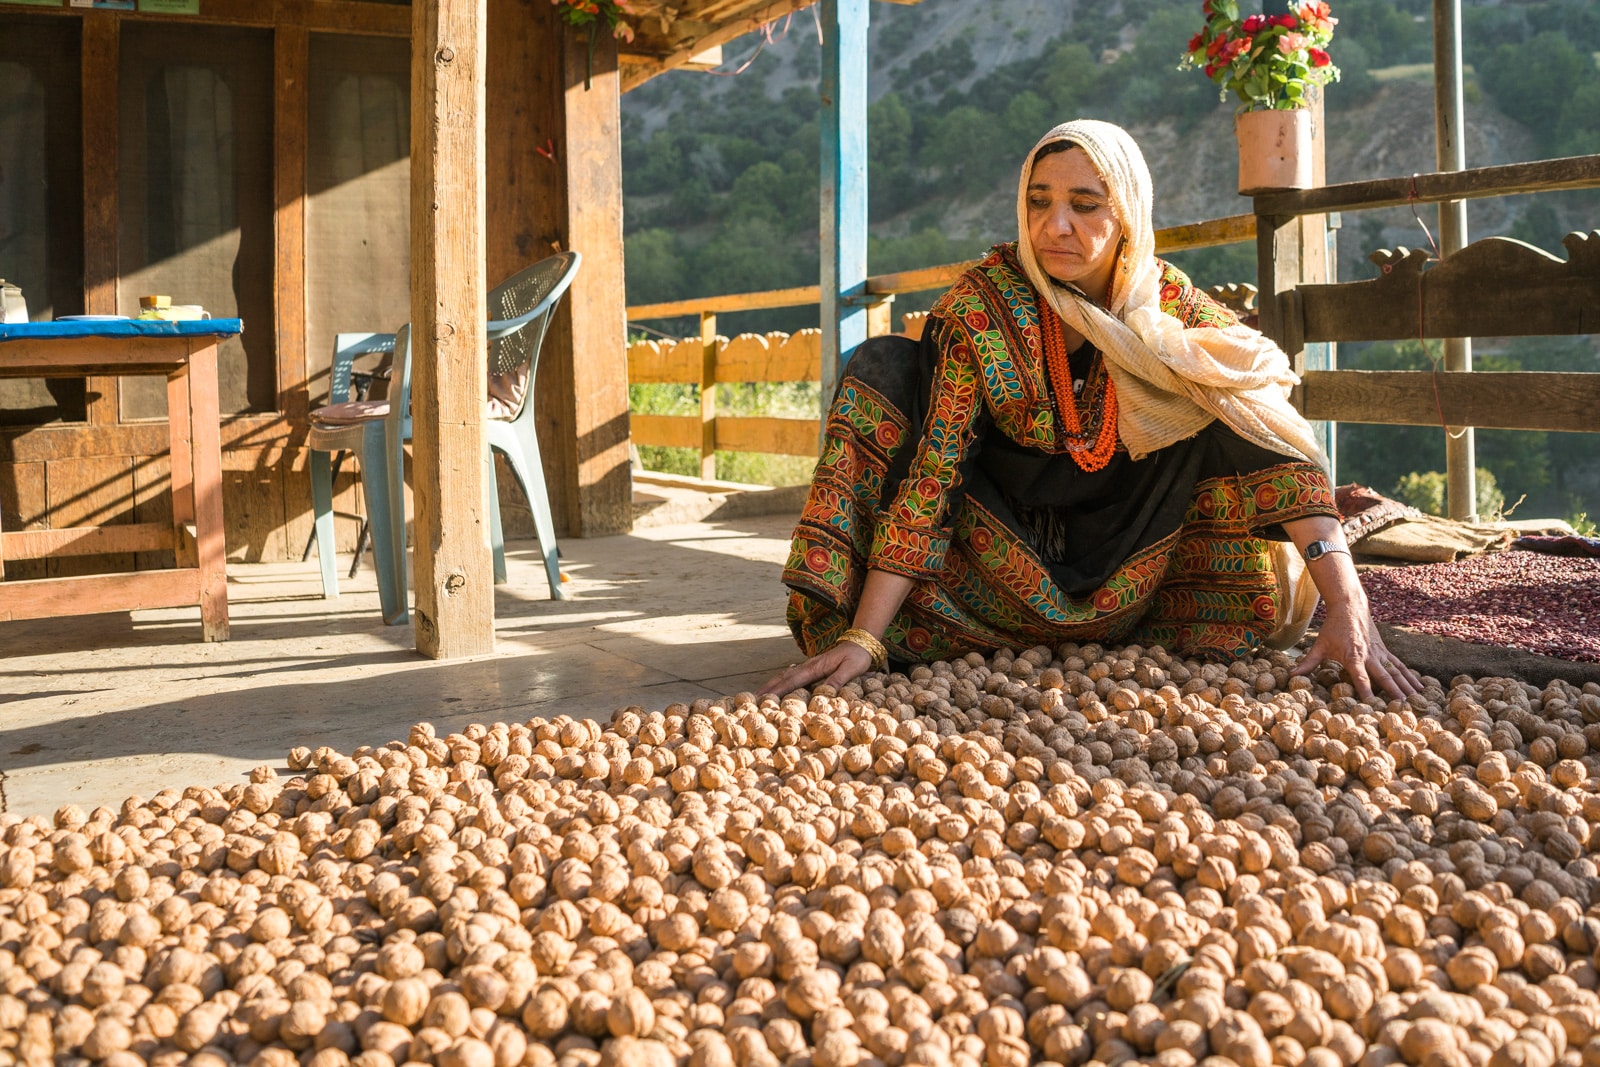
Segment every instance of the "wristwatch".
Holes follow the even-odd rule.
[[[1330,553],[1343,553],[1350,556],[1350,550],[1343,545],[1325,540],[1316,540],[1308,544],[1304,551],[1304,557],[1308,562],[1317,560]]]

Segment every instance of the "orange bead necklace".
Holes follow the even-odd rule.
[[[1102,416],[1098,432],[1091,443],[1080,422],[1063,322],[1045,299],[1038,302],[1046,370],[1054,391],[1065,450],[1083,471],[1092,472],[1103,469],[1115,453],[1117,441],[1117,400],[1114,385],[1107,374],[1104,387]]]

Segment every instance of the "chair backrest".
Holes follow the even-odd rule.
[[[510,278],[488,294],[488,369],[490,374],[516,379],[521,388],[515,390],[517,414],[525,407],[537,369],[537,360],[554,309],[570,285],[581,263],[581,253],[569,250],[541,260]]]
[[[359,356],[380,353],[391,354],[394,346],[394,335],[379,333],[340,333],[335,336],[333,357],[330,366],[329,404],[342,404],[352,399],[352,377],[354,362]]]

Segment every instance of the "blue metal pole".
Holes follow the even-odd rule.
[[[849,354],[867,337],[867,314],[864,301],[867,272],[868,179],[867,128],[868,95],[867,58],[868,0],[820,0],[824,42],[822,67],[820,127],[821,131],[821,364],[822,406],[824,417]]]

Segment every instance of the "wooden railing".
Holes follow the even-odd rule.
[[[717,334],[717,314],[816,305],[820,300],[819,286],[705,297],[628,307],[629,323],[697,316],[701,324],[698,338],[636,341],[628,348],[629,384],[664,383],[699,385],[699,415],[631,414],[631,436],[634,444],[698,449],[702,478],[713,478],[715,451],[763,452],[814,457],[818,454],[821,409],[815,418],[783,418],[767,416],[717,416],[715,401],[717,384],[751,382],[818,382],[821,378],[821,334],[810,328],[793,333],[741,334],[731,339]],[[868,306],[868,336],[894,333],[890,316],[896,295],[946,288],[977,260],[869,277],[865,288],[869,296],[878,298]],[[1158,230],[1155,236],[1157,253],[1254,241],[1256,216],[1240,215]],[[919,337],[924,311],[905,313],[902,333]]]
[[[1311,342],[1573,335],[1600,332],[1600,233],[1567,235],[1565,260],[1512,239],[1488,236],[1437,262],[1422,250],[1379,250],[1370,256],[1382,273],[1373,280],[1321,285],[1286,283],[1276,239],[1299,216],[1488,197],[1600,187],[1600,155],[1587,156],[1341,184],[1256,197],[1261,327],[1292,355]],[[1580,372],[1384,371],[1320,370],[1306,372],[1296,400],[1308,418],[1344,422],[1553,431],[1600,431],[1600,374]]]

